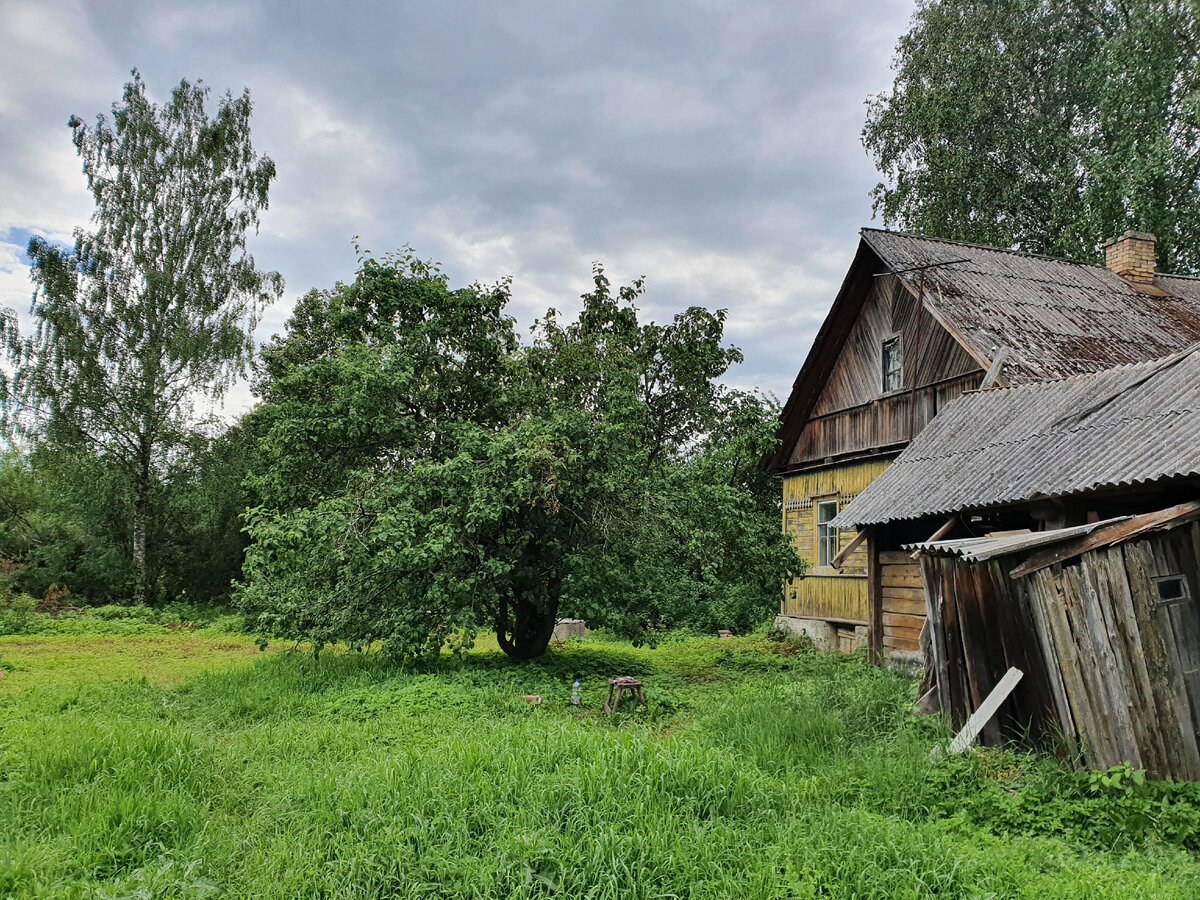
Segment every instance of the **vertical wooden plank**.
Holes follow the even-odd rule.
[[[1043,743],[1057,733],[1053,692],[1038,643],[1037,629],[1030,617],[1026,603],[1012,581],[1008,579],[997,559],[986,564],[986,574],[993,593],[997,624],[997,643],[1004,668],[1016,667],[1026,674],[1010,697],[1007,707],[1002,710],[1001,729],[1006,736],[1016,737],[1027,732],[1035,742]]]
[[[1173,629],[1181,671],[1189,696],[1193,727],[1200,728],[1200,719],[1195,706],[1200,696],[1200,618],[1196,604],[1197,582],[1195,561],[1188,559],[1181,542],[1191,543],[1186,533],[1169,531],[1149,538],[1148,542],[1154,550],[1155,560],[1160,576],[1178,575],[1185,580],[1187,599],[1180,602],[1161,604]]]
[[[951,718],[950,682],[946,643],[946,632],[943,613],[944,605],[941,593],[941,581],[937,558],[922,555],[920,562],[931,634],[931,651],[934,659],[926,661],[926,666],[933,664],[938,693],[939,705],[943,714],[949,719]]]
[[[1032,632],[1036,637],[1037,650],[1045,669],[1053,704],[1052,710],[1062,739],[1073,757],[1079,753],[1077,729],[1064,683],[1059,650],[1056,643],[1056,630],[1050,616],[1043,607],[1035,579],[1023,578],[1012,583],[1012,593],[1017,598],[1031,625]]]
[[[869,627],[868,637],[871,660],[878,666],[883,664],[883,607],[879,553],[883,531],[879,528],[871,528],[867,540],[867,571]]]
[[[1081,674],[1085,664],[1078,640],[1072,628],[1066,597],[1060,594],[1058,587],[1058,576],[1049,568],[1027,576],[1031,585],[1037,592],[1039,604],[1051,624],[1057,656],[1076,734],[1084,754],[1089,762],[1095,762],[1097,750],[1094,741],[1098,717]]]
[[[1150,536],[1145,543],[1152,553],[1158,577],[1181,576],[1187,584],[1187,598],[1177,602],[1158,603],[1159,618],[1165,633],[1169,633],[1174,645],[1174,654],[1187,699],[1187,705],[1181,712],[1181,719],[1185,714],[1193,734],[1200,730],[1200,711],[1196,708],[1200,697],[1200,614],[1196,602],[1196,561],[1191,552],[1191,540],[1187,531],[1172,531]],[[1181,768],[1195,771],[1195,766],[1189,760],[1180,760]],[[1152,594],[1157,594],[1157,584]]]
[[[980,670],[985,667],[979,663],[982,648],[972,639],[979,626],[972,591],[964,587],[964,565],[955,559],[948,559],[951,575],[951,594],[955,606],[959,645],[961,649],[967,688],[967,701],[962,711],[967,718],[974,712],[986,697],[988,691],[980,685]]]
[[[1136,768],[1145,768],[1136,711],[1130,689],[1131,675],[1126,662],[1119,652],[1119,644],[1113,641],[1111,615],[1105,615],[1107,581],[1105,554],[1088,553],[1081,558],[1077,567],[1080,595],[1094,654],[1099,668],[1092,675],[1102,690],[1112,717],[1107,723],[1112,735],[1112,740],[1125,760]]]
[[[1103,626],[1094,621],[1094,599],[1090,595],[1090,586],[1079,565],[1063,567],[1063,591],[1077,646],[1080,650],[1082,663],[1080,675],[1096,715],[1093,734],[1089,735],[1089,742],[1096,750],[1098,764],[1105,767],[1131,761],[1128,714],[1119,701],[1115,701],[1112,692],[1114,678],[1106,661],[1101,643]]]
[[[997,637],[997,616],[989,578],[985,567],[964,562],[958,564],[956,583],[961,609],[965,612],[959,623],[970,623],[963,628],[964,642],[968,649],[968,670],[973,682],[972,715],[978,710],[992,693],[1007,669]],[[982,727],[980,742],[986,746],[999,746],[1002,738],[1002,719],[997,715],[991,715]],[[1007,707],[1008,694],[999,702]]]
[[[965,663],[962,656],[962,644],[957,605],[955,599],[953,581],[953,560],[939,557],[936,561],[946,652],[946,691],[947,703],[945,711],[954,728],[960,728],[969,714],[969,691],[967,687]]]
[[[1170,761],[1169,771],[1161,773],[1175,777],[1189,777],[1187,773],[1200,771],[1200,754],[1197,747],[1197,735],[1191,712],[1191,704],[1176,647],[1173,624],[1160,608],[1157,592],[1153,579],[1159,573],[1147,539],[1124,545],[1124,555],[1131,593],[1142,636],[1142,645],[1147,667],[1155,684],[1160,720],[1179,737],[1183,755]]]
[[[964,606],[964,599],[959,590],[959,561],[953,558],[943,559],[947,597],[947,608],[953,610],[954,620],[953,648],[956,658],[951,665],[951,676],[958,682],[958,701],[954,722],[955,728],[960,728],[986,696],[980,691],[970,636],[973,624],[970,608]]]
[[[1098,550],[1088,555],[1103,563],[1103,572],[1107,579],[1102,596],[1107,635],[1124,661],[1135,728],[1144,766],[1154,772],[1164,772],[1169,760],[1180,756],[1179,738],[1173,729],[1163,729],[1165,722],[1159,711],[1159,701],[1147,666],[1140,625],[1132,603],[1123,550],[1119,545]]]

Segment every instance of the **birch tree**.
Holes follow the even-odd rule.
[[[874,207],[886,225],[926,234],[1099,262],[1103,240],[1131,228],[1156,234],[1159,271],[1187,274],[1200,271],[1200,76],[1200,3],[1188,0],[921,0],[894,53],[895,80],[891,90],[870,98],[862,141],[885,179],[874,190]]]
[[[10,315],[3,339],[10,358],[4,408],[7,424],[33,439],[94,453],[127,478],[130,486],[130,551],[137,576],[136,597],[145,598],[149,497],[158,478],[193,425],[196,401],[221,397],[252,355],[252,331],[263,308],[283,292],[279,273],[259,271],[247,249],[247,236],[266,207],[275,163],[254,151],[250,137],[251,95],[225,93],[211,118],[206,107],[210,90],[200,82],[181,81],[164,104],[152,101],[136,69],[110,116],[100,114],[91,126],[75,115],[67,122],[96,206],[91,229],[77,228],[73,249],[34,236],[28,247],[35,287],[32,334],[21,337]]]

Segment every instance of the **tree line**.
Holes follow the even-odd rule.
[[[85,602],[235,601],[263,636],[382,648],[406,661],[471,643],[478,634],[493,631],[506,653],[525,660],[544,653],[556,617],[574,615],[643,641],[671,628],[750,627],[777,608],[780,580],[804,569],[780,530],[778,488],[757,466],[774,441],[778,411],[772,400],[721,383],[741,353],[724,342],[724,312],[690,307],[660,325],[640,317],[641,282],[614,287],[598,266],[576,316],[549,309],[522,342],[509,314],[511,284],[453,286],[445,273],[407,248],[381,257],[359,249],[357,269],[333,287],[304,294],[284,329],[256,352],[252,334],[263,308],[283,295],[282,277],[258,268],[246,244],[266,206],[276,167],[250,142],[250,93],[225,93],[210,116],[208,87],[183,80],[164,103],[154,103],[136,70],[110,115],[68,121],[96,208],[69,248],[35,237],[28,248],[36,290],[28,335],[7,312],[0,335],[9,358],[0,383],[9,448],[0,459],[0,593]],[[1190,226],[1200,205],[1200,62],[1196,5],[1170,0],[1006,0],[998,4],[925,0],[896,48],[894,88],[871,99],[862,139],[885,178],[874,194],[885,223],[937,235],[1093,260],[1102,238],[1129,227],[1156,231],[1162,270],[1187,273],[1198,267],[1200,232]],[[249,376],[257,403],[232,426],[203,416],[203,408]]]
[[[69,122],[96,206],[91,230],[79,229],[72,249],[36,237],[28,245],[36,287],[33,334],[21,336],[11,315],[6,322],[5,422],[15,442],[0,471],[6,506],[0,543],[10,588],[61,598],[64,586],[83,600],[152,603],[183,596],[236,602],[263,636],[381,648],[405,661],[469,645],[480,632],[491,631],[509,655],[527,660],[545,653],[557,617],[571,614],[643,641],[669,628],[749,628],[776,607],[781,578],[802,566],[781,532],[773,485],[756,465],[772,443],[777,410],[765,397],[725,387],[720,380],[741,355],[723,342],[724,313],[690,307],[662,326],[639,318],[640,282],[615,289],[598,266],[575,317],[549,310],[522,344],[509,311],[510,284],[451,286],[448,276],[407,249],[381,258],[360,250],[358,268],[343,284],[305,294],[280,334],[255,353],[252,335],[260,311],[283,292],[280,275],[258,269],[245,244],[267,202],[275,165],[250,144],[250,96],[226,94],[210,118],[205,86],[183,81],[164,104],[153,103],[136,71],[110,116]],[[249,375],[258,403],[231,428],[198,419],[198,404],[220,398],[239,375]]]

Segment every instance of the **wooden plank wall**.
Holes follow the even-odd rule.
[[[1017,556],[972,564],[950,557],[921,557],[921,571],[930,617],[934,669],[943,711],[958,728],[1012,665],[1026,675],[980,738],[986,744],[1027,737],[1101,769],[1127,762],[1163,777],[1200,781],[1200,522],[1122,545],[1095,550],[1063,565],[1045,568],[1017,580],[1007,575],[1020,560]],[[1160,601],[1156,578],[1184,577],[1188,596],[1178,601]]]
[[[920,652],[919,637],[926,618],[924,594],[922,590],[919,564],[903,551],[881,551],[879,556],[882,608],[882,646],[885,651]]]
[[[1050,699],[1049,676],[1037,645],[1032,619],[1012,591],[1004,570],[998,562],[970,564],[956,558],[922,556],[920,565],[930,619],[933,659],[926,662],[934,667],[941,708],[956,728],[961,728],[1012,665],[1022,670],[1024,677],[980,735],[981,742],[992,747],[1007,739],[1023,739],[1027,734],[1037,742],[1049,741],[1056,732],[1053,704]]]
[[[816,527],[816,503],[822,500],[836,499],[841,510],[891,463],[886,459],[873,459],[785,475],[783,481],[783,528],[791,536],[801,556],[812,566],[805,577],[795,579],[785,585],[781,614],[793,616],[866,625],[869,616],[868,595],[866,582],[867,560],[865,542],[850,554],[840,572],[817,568]],[[838,536],[840,549],[847,546],[858,536],[854,530],[841,530]]]
[[[1075,564],[1041,570],[1013,583],[1034,615],[1041,649],[1053,671],[1052,695],[1060,727],[1078,745],[1089,765],[1104,768],[1125,762],[1166,777],[1200,781],[1200,714],[1200,592],[1200,524],[1194,524],[1115,547],[1104,548],[1084,554]],[[1158,596],[1155,578],[1179,575],[1186,579],[1188,596],[1179,602],[1163,603]]]
[[[882,396],[882,342],[895,336],[900,336],[902,355],[902,390],[908,390],[979,370],[980,366],[927,311],[921,310],[919,327],[916,299],[895,276],[876,279],[812,412],[815,417],[865,404]],[[918,351],[916,334],[920,328],[920,346]]]
[[[977,371],[917,389],[913,395],[907,392],[876,399],[859,406],[811,418],[802,430],[790,458],[791,464],[798,464],[854,452],[902,444],[921,431],[941,408],[964,392],[976,388],[982,382],[983,372]]]
[[[981,367],[926,310],[918,310],[916,298],[894,276],[876,279],[789,458],[793,464],[903,443],[927,424],[940,408],[966,390],[976,388],[984,375]],[[885,397],[882,392],[882,342],[896,336],[900,337],[902,357],[902,389]]]
[[[793,580],[785,589],[785,598],[781,608],[782,615],[852,624],[868,624],[869,612],[866,576],[847,576],[811,574]]]

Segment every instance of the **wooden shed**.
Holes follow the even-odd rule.
[[[987,743],[1030,739],[1043,746],[1055,746],[1101,769],[1125,762],[1162,776],[1200,781],[1200,522],[1200,502],[1190,502],[1158,512],[1056,531],[929,543],[917,546],[928,600],[933,674],[942,711],[959,727],[1013,665],[1025,676],[980,737]]]
[[[1200,780],[1200,581],[1200,343],[1170,357],[1062,380],[972,392],[951,403],[834,522],[851,525],[883,547],[905,530],[929,536],[903,542],[919,559],[930,637],[925,680],[936,685],[939,704],[957,726],[978,706],[1011,665],[1026,675],[981,738],[989,744],[1015,737],[1060,747],[1099,767],[1127,762],[1163,775]]]

